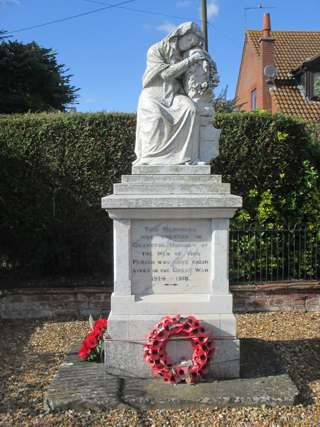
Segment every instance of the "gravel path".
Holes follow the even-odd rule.
[[[88,332],[87,322],[76,321],[66,322],[32,321],[0,321],[1,336],[0,341],[0,426],[111,426],[115,427],[158,426],[190,427],[195,426],[273,426],[320,426],[320,313],[269,313],[263,314],[238,315],[238,333],[240,338],[254,338],[266,340],[271,343],[275,351],[281,358],[289,373],[300,391],[300,403],[293,407],[279,407],[210,409],[192,410],[153,410],[142,412],[124,409],[95,413],[70,411],[54,414],[46,414],[43,409],[43,396],[45,388],[49,384],[69,349],[71,342],[78,340]]]

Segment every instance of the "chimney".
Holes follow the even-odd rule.
[[[271,22],[270,15],[269,13],[265,13],[263,17],[263,23],[262,34],[262,38],[270,38],[271,36]]]
[[[274,58],[275,54],[275,40],[271,34],[271,22],[269,13],[265,13],[263,17],[263,27],[261,31],[261,37],[259,41],[260,47],[260,62],[259,81],[259,85],[258,85],[261,98],[258,107],[271,112],[272,110],[272,101],[266,76],[264,74],[265,67],[270,65],[275,66],[275,62]]]

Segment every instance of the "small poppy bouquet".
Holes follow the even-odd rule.
[[[107,319],[102,319],[94,321],[90,315],[89,323],[91,328],[91,332],[83,341],[79,353],[79,357],[84,360],[91,362],[95,361],[102,362],[103,360],[104,349],[103,336],[104,333],[107,328]]]

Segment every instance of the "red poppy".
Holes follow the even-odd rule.
[[[101,330],[97,328],[95,328],[91,334],[93,336],[97,339],[97,341],[102,337],[104,330]]]
[[[82,345],[79,352],[79,357],[84,360],[86,360],[91,350],[88,346],[86,342],[87,341],[83,341]]]
[[[93,349],[97,346],[97,339],[94,335],[90,334],[86,339],[85,342],[88,347],[88,348]]]
[[[105,319],[99,319],[101,320],[97,320],[95,323],[94,328],[96,328],[105,329],[107,326],[107,320]]]
[[[107,327],[107,320],[103,319],[99,320],[98,319],[95,323],[93,333],[97,338],[101,337],[103,334],[103,333]]]

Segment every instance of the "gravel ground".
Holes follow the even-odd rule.
[[[120,409],[107,412],[82,412],[70,411],[52,414],[43,411],[43,394],[69,349],[72,341],[78,340],[88,332],[87,322],[76,321],[66,322],[36,321],[0,321],[1,338],[0,345],[0,426],[111,426],[116,427],[155,426],[200,426],[274,426],[320,426],[320,313],[269,313],[238,315],[238,333],[240,338],[258,338],[270,342],[300,391],[300,403],[293,407],[229,408],[221,409],[175,410],[152,410],[139,412],[134,410]]]

